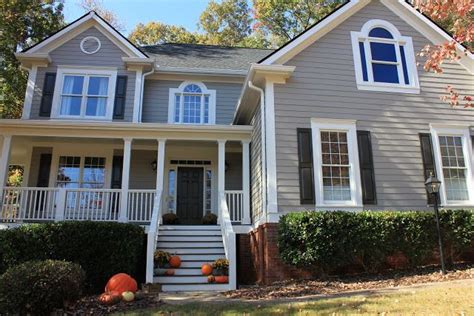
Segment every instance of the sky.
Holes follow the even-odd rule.
[[[128,35],[138,23],[146,23],[152,21],[159,21],[168,24],[181,25],[192,31],[196,31],[200,13],[205,9],[209,0],[101,0],[106,8],[115,12],[125,27],[124,35]],[[66,22],[71,22],[83,15],[85,12],[78,4],[81,0],[65,0],[64,13]]]

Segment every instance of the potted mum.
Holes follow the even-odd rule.
[[[166,275],[166,273],[170,266],[169,263],[170,257],[171,257],[169,253],[165,251],[160,250],[156,250],[154,254],[154,264],[156,268],[154,270],[155,274],[160,275]]]
[[[220,258],[222,259],[218,259],[212,264],[213,270],[213,276],[212,281],[216,282],[217,283],[228,283],[229,267],[229,261],[224,258]]]

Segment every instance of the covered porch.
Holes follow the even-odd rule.
[[[150,225],[154,212],[160,211],[160,215],[171,213],[176,214],[180,223],[187,225],[201,224],[202,217],[209,212],[219,215],[221,195],[225,198],[232,225],[250,225],[249,183],[249,150],[250,126],[171,126],[163,124],[139,124],[71,122],[11,121],[0,125],[1,139],[0,176],[1,198],[0,221],[6,223],[17,223],[74,220],[113,221]],[[8,177],[15,171],[21,180],[9,184]]]

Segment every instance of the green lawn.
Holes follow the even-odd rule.
[[[361,314],[398,315],[402,314],[421,315],[474,315],[474,281],[469,280],[458,283],[449,283],[390,292],[385,294],[356,295],[344,297],[290,303],[268,302],[255,303],[243,302],[219,302],[191,303],[180,305],[173,305],[167,304],[158,309],[130,313],[126,315],[316,315],[332,315]]]

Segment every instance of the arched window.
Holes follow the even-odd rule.
[[[360,32],[351,32],[355,68],[358,88],[362,90],[388,91],[393,92],[419,93],[419,88],[416,65],[412,41],[410,37],[402,36],[395,26],[388,22],[381,20],[369,20],[362,28]]]
[[[208,90],[204,84],[200,82],[183,82],[178,89],[170,89],[169,115],[168,119],[169,123],[196,124],[215,124],[215,90]]]

